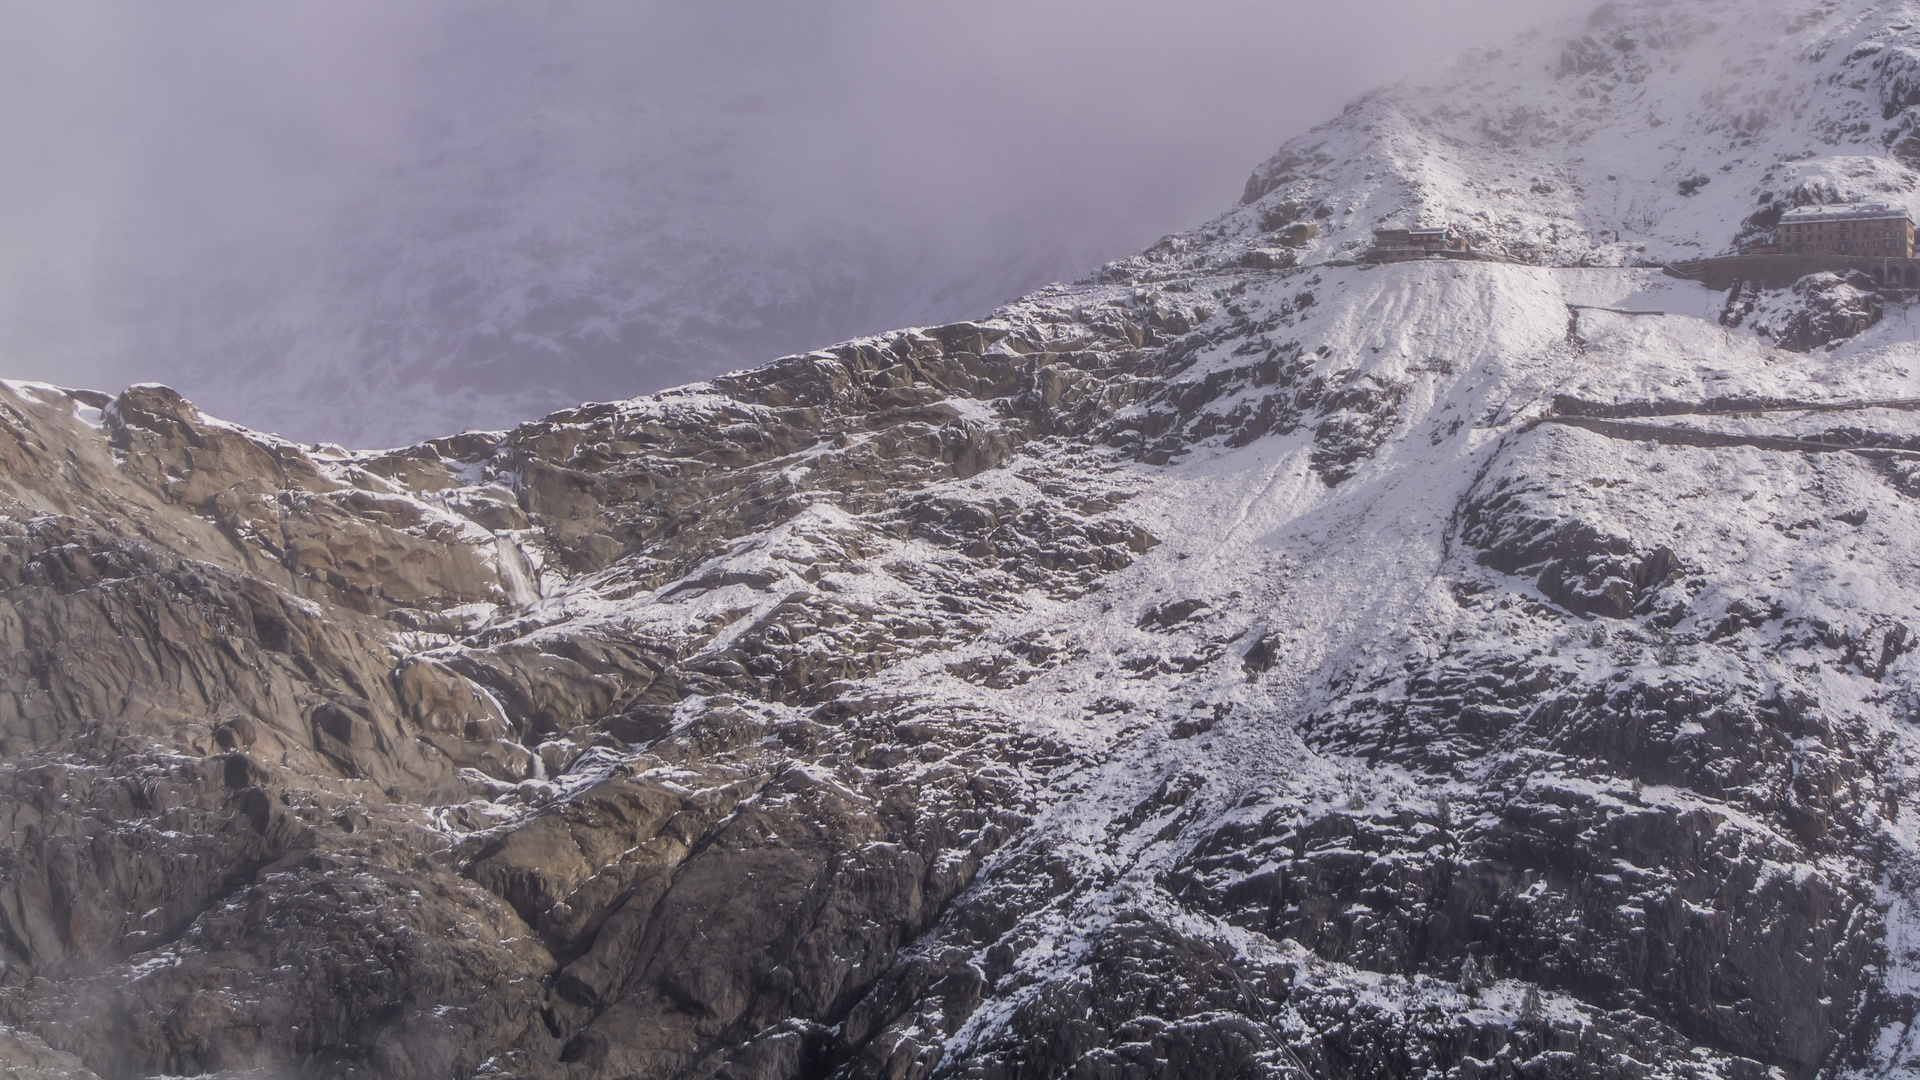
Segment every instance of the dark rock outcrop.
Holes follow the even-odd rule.
[[[1768,349],[1733,325],[1812,351],[1871,329],[1882,303],[1863,281],[1811,277],[1789,292],[1744,288],[1705,318],[1593,305],[1677,285],[1586,233],[1588,165],[1413,183],[1420,155],[1507,166],[1640,92],[1707,23],[1692,6],[1613,4],[1544,56],[1559,106],[1413,113],[1376,94],[1259,169],[1235,212],[979,321],[872,336],[641,400],[583,405],[517,427],[369,454],[298,445],[217,422],[163,386],[107,394],[0,383],[0,1061],[19,1076],[567,1080],[1741,1080],[1892,1075],[1911,1068],[1920,896],[1910,805],[1920,785],[1914,567],[1920,564],[1920,431],[1879,334],[1834,356]],[[1594,247],[1577,271],[1472,259],[1359,264],[1386,198],[1429,209],[1485,195],[1509,201],[1471,230],[1512,257]],[[1856,50],[1831,139],[1877,137],[1872,107],[1915,109],[1897,47]],[[1701,155],[1643,188],[1642,232],[1678,200],[1701,214],[1746,180]],[[1840,199],[1840,173],[1791,160],[1767,186],[1770,207]],[[1767,117],[1725,133],[1751,146]]]

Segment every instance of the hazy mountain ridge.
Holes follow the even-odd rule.
[[[980,321],[878,335],[683,389],[380,454],[321,451],[222,425],[158,387],[107,397],[20,385],[4,390],[0,770],[10,840],[0,864],[0,1014],[37,1068],[122,1076],[279,1069],[317,1075],[547,1077],[1715,1077],[1911,1075],[1916,1056],[1914,613],[1920,600],[1920,400],[1907,310],[1854,280],[1730,296],[1633,264],[1725,249],[1772,195],[1904,197],[1908,168],[1874,149],[1899,142],[1910,4],[1829,4],[1797,14],[1757,0],[1609,5],[1575,36],[1468,60],[1448,116],[1408,112],[1412,89],[1373,95],[1256,171],[1245,206],[1070,287],[1049,287]],[[1379,223],[1451,219],[1515,262],[1354,263]],[[1657,106],[1688,127],[1665,155],[1602,155]],[[1756,128],[1747,89],[1722,90],[1727,64],[1784,77],[1780,111]],[[1601,168],[1646,187],[1625,201],[1595,189]],[[1859,317],[1818,306],[1846,289]]]
[[[353,211],[338,235],[374,239],[331,247],[307,276],[250,310],[185,319],[157,312],[141,320],[152,352],[189,358],[179,381],[206,386],[215,401],[262,428],[357,446],[393,444],[461,426],[501,426],[625,386],[636,392],[676,384],[778,352],[797,334],[826,344],[867,328],[991,308],[1073,263],[1061,253],[1040,250],[1014,257],[1004,279],[957,281],[950,265],[901,263],[900,245],[881,241],[865,222],[829,217],[802,234],[764,232],[726,197],[741,150],[709,147],[715,167],[684,166],[714,186],[692,200],[646,189],[664,178],[588,169],[585,190],[560,189],[551,195],[600,205],[601,213],[582,215],[547,206],[541,188],[457,193],[413,189]],[[422,167],[424,173],[489,169],[485,155],[471,165]]]
[[[668,10],[572,5],[556,9],[554,23],[505,7],[483,14],[472,59],[461,53],[462,27],[449,15],[439,34],[409,34],[447,51],[416,62],[431,87],[395,124],[400,131],[331,170],[342,190],[311,193],[254,229],[226,235],[267,211],[202,209],[203,222],[158,215],[124,248],[129,265],[107,275],[111,320],[128,340],[115,349],[139,357],[215,411],[302,440],[387,447],[466,427],[498,428],[583,401],[649,392],[864,332],[978,313],[1082,268],[1096,256],[1036,238],[1019,221],[984,221],[968,236],[887,194],[883,161],[861,167],[834,134],[790,130],[810,100],[839,91],[831,78],[796,87],[724,50],[706,71],[682,71],[665,57],[677,32],[716,35],[704,22]],[[765,27],[731,30],[721,38],[783,33],[802,51],[820,31],[798,15],[769,15]],[[489,32],[525,41],[488,67]],[[1090,242],[1124,250],[1136,242],[1118,227]],[[561,25],[590,36],[597,24],[606,40],[571,41]]]

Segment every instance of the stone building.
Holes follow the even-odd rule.
[[[1435,255],[1454,257],[1471,256],[1473,253],[1465,237],[1456,232],[1448,225],[1436,228],[1396,229],[1376,229],[1374,233],[1375,243],[1367,259],[1376,262],[1401,261]]]
[[[1913,258],[1915,242],[1915,228],[1907,210],[1883,203],[1856,203],[1797,208],[1782,215],[1778,231],[1779,253],[1789,255],[1827,255],[1854,258]]]

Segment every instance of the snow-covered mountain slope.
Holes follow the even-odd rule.
[[[1729,296],[1634,263],[1736,236],[1759,198],[1723,196],[1727,153],[1697,149],[1714,183],[1661,189],[1661,232],[1579,246],[1617,212],[1569,187],[1494,195],[1516,155],[1552,161],[1550,145],[1504,145],[1466,112],[1422,130],[1375,120],[1417,93],[1373,97],[1261,169],[1252,203],[1074,286],[1048,287],[983,320],[868,337],[679,390],[383,453],[320,452],[215,422],[161,387],[106,396],[19,385],[0,393],[0,635],[1,1051],[68,1075],[145,1076],[277,1070],[360,1076],[1006,1078],[1894,1077],[1920,1074],[1920,878],[1916,878],[1920,565],[1920,349],[1908,306],[1853,280]],[[1835,4],[1787,15],[1759,0],[1609,5],[1589,41],[1544,38],[1459,76],[1483,109],[1591,99],[1592,137],[1627,131],[1654,101],[1706,138],[1715,104],[1682,100],[1790,15],[1774,144],[1793,157],[1752,169],[1898,184],[1897,160],[1846,173],[1888,130],[1828,126],[1878,98],[1897,63],[1843,59],[1912,31],[1905,4]],[[1517,258],[1367,266],[1343,257],[1382,218],[1493,215],[1485,242]],[[1390,188],[1449,173],[1479,200],[1400,209]],[[1297,251],[1272,234],[1325,205],[1319,234]],[[1324,151],[1320,174],[1263,185]]]
[[[1722,254],[1770,229],[1784,208],[1871,198],[1920,211],[1914,105],[1920,105],[1920,34],[1914,30],[1920,11],[1903,4],[1785,3],[1768,5],[1704,2],[1660,6],[1602,3],[1569,38],[1531,34],[1509,49],[1488,49],[1466,57],[1433,86],[1391,88],[1358,100],[1339,117],[1283,149],[1248,180],[1248,211],[1222,219],[1221,228],[1248,234],[1292,217],[1319,222],[1322,234],[1305,253],[1309,259],[1358,255],[1377,226],[1453,223],[1481,247],[1530,261],[1567,265],[1630,265]]]

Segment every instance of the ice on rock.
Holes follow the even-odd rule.
[[[1608,3],[1577,25],[1467,57],[1440,86],[1376,93],[1256,169],[1242,207],[1088,277],[969,322],[866,337],[675,392],[377,454],[324,455],[216,422],[152,388],[102,408],[53,388],[0,386],[3,797],[21,822],[3,869],[7,1023],[104,1075],[351,1064],[366,1075],[904,1077],[1897,1077],[1916,1073],[1920,526],[1920,349],[1907,298],[1837,275],[1718,292],[1662,269],[1759,237],[1768,206],[1859,197],[1915,206],[1906,139],[1920,4]],[[1443,224],[1499,258],[1364,263],[1374,229]]]

